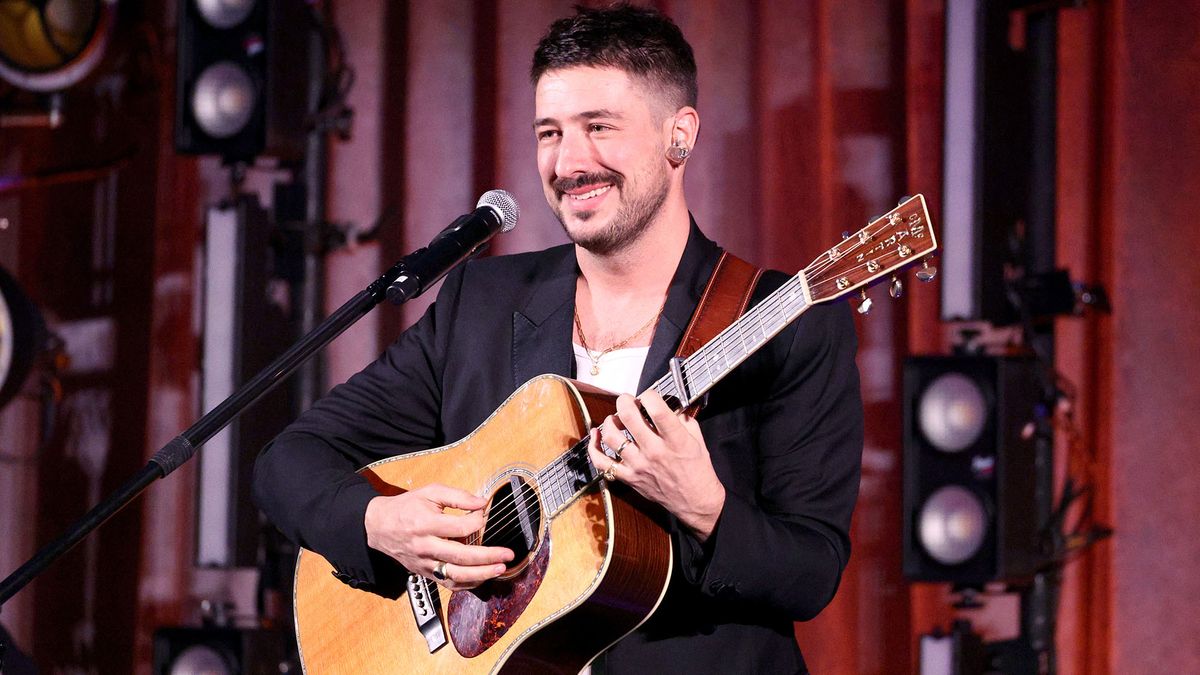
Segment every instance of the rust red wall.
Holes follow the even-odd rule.
[[[1115,527],[1116,537],[1068,565],[1059,622],[1060,673],[1200,672],[1199,597],[1200,469],[1196,448],[1200,387],[1194,355],[1200,352],[1200,268],[1189,260],[1200,241],[1192,216],[1200,182],[1200,0],[1146,3],[1115,0],[1060,12],[1058,260],[1080,279],[1105,283],[1113,299],[1112,316],[1062,319],[1056,326],[1057,365],[1078,390],[1076,416],[1102,519]],[[734,251],[774,266],[796,269],[865,217],[885,211],[901,193],[925,192],[936,218],[940,207],[942,0],[753,2],[655,2],[676,17],[698,50],[704,124],[688,184],[698,219]],[[525,74],[533,44],[549,20],[570,11],[568,0],[464,2],[349,0],[336,4],[358,73],[359,140],[333,150],[331,216],[362,221],[393,205],[403,223],[383,238],[380,256],[369,250],[331,260],[330,275],[362,273],[361,262],[421,244],[486,188],[514,190],[525,211],[521,228],[496,245],[504,253],[560,242],[562,235],[541,200],[533,163],[532,96]],[[864,385],[870,416],[862,498],[854,525],[855,551],[840,594],[824,615],[797,630],[811,666],[820,673],[906,673],[915,663],[916,636],[952,617],[943,585],[908,586],[899,576],[899,360],[906,354],[945,350],[935,287],[911,285],[901,305],[878,300],[871,318],[859,324]],[[119,298],[126,324],[140,327],[130,344],[151,345],[139,358],[129,401],[147,409],[121,413],[147,438],[142,447],[123,447],[121,464],[134,464],[184,426],[195,403],[190,383],[197,348],[190,320],[202,179],[195,163],[175,158],[170,147],[171,67],[158,64],[159,93],[141,98],[139,111],[158,110],[140,141],[141,162],[146,213],[130,213],[124,228],[154,239],[127,249],[146,267],[126,273],[154,286]],[[111,594],[139,598],[137,615],[124,604],[107,625],[145,672],[150,632],[160,624],[179,621],[192,603],[190,475],[185,473],[157,491],[125,524],[114,523],[103,550],[129,546],[129,567],[108,564]],[[68,280],[52,273],[56,253],[44,233],[63,231],[63,223],[22,223],[22,278],[41,301],[61,292]],[[38,609],[35,654],[54,649],[51,609]],[[16,208],[32,219],[52,217],[46,196],[20,195]],[[152,11],[162,52],[170,55],[170,19]],[[379,339],[389,339],[399,319],[382,318]],[[363,360],[350,344],[333,361]],[[3,131],[0,153],[22,137]],[[47,145],[40,140],[23,148],[26,158]],[[46,607],[66,606],[66,588]],[[352,195],[337,187],[370,181]],[[141,545],[115,541],[140,532]],[[1069,456],[1059,444],[1060,477]],[[58,515],[38,528],[42,539]]]
[[[1104,262],[1115,310],[1107,333],[1110,343],[1102,361],[1110,387],[1103,441],[1111,485],[1110,516],[1118,531],[1112,545],[1110,578],[1111,666],[1114,672],[1200,672],[1200,649],[1195,632],[1200,623],[1200,576],[1194,568],[1200,557],[1200,457],[1197,446],[1200,430],[1200,378],[1195,356],[1200,352],[1200,268],[1193,255],[1199,246],[1195,200],[1200,191],[1200,2],[1134,2],[1126,0],[1111,6],[1109,71],[1111,83],[1106,209],[1101,215],[1107,237],[1097,245],[1111,248]]]

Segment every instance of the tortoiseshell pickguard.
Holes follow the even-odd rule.
[[[492,581],[472,590],[453,592],[448,604],[448,625],[454,646],[463,657],[471,658],[483,653],[506,633],[529,605],[541,584],[547,568],[551,545],[547,531],[536,555],[517,576],[510,579]]]

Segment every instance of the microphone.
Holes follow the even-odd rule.
[[[421,294],[447,274],[451,269],[478,253],[497,232],[507,232],[514,228],[519,218],[519,208],[513,196],[506,191],[497,189],[485,193],[479,200],[474,211],[459,217],[433,239],[429,245],[410,254],[399,262],[400,273],[387,289],[387,298],[396,304],[400,304]]]

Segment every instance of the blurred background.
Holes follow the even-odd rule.
[[[869,311],[858,315],[867,434],[850,564],[833,605],[795,632],[816,673],[1200,673],[1200,576],[1193,569],[1200,556],[1199,353],[1200,268],[1184,255],[1200,246],[1192,201],[1200,186],[1200,1],[658,0],[696,49],[703,128],[686,178],[692,212],[711,239],[760,264],[793,272],[909,194],[925,194],[942,249],[917,280],[911,271],[868,291]],[[497,186],[511,191],[523,208],[519,228],[492,241],[491,254],[525,251],[566,241],[541,194],[535,167],[529,63],[536,40],[573,3],[555,0],[169,0],[0,0],[0,575],[7,575],[145,464],[148,458],[321,319]],[[366,317],[227,431],[3,604],[0,622],[12,637],[5,673],[36,663],[42,672],[297,672],[288,603],[295,550],[261,519],[248,499],[249,468],[257,449],[317,396],[365,365],[425,308],[432,293],[401,309],[386,305]]]

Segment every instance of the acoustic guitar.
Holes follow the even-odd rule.
[[[435,481],[489,497],[484,528],[467,542],[511,547],[517,555],[504,575],[470,591],[440,592],[432,581],[413,575],[387,593],[353,589],[334,577],[331,565],[318,554],[302,549],[297,562],[294,599],[297,642],[306,673],[577,673],[599,654],[648,619],[663,598],[671,575],[672,546],[663,511],[621,484],[609,485],[591,463],[586,450],[589,429],[615,410],[615,395],[563,377],[544,375],[525,383],[471,435],[451,445],[378,461],[360,470],[383,495],[394,495]],[[712,386],[811,306],[863,289],[861,311],[869,307],[866,285],[921,260],[918,278],[929,281],[936,271],[923,259],[938,247],[923,196],[917,195],[848,237],[811,263],[653,385],[674,409],[681,410],[697,402]],[[892,281],[893,295],[898,295],[899,280]]]

